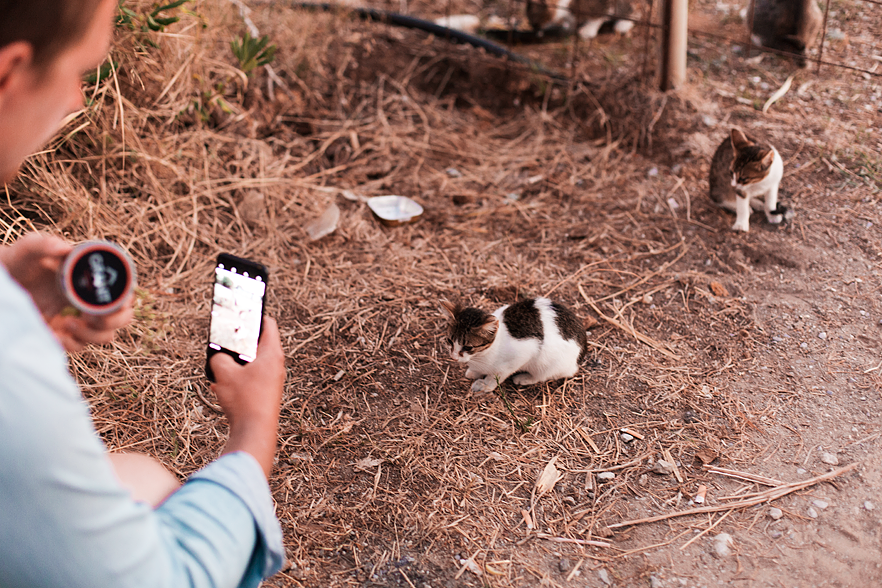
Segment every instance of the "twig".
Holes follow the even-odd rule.
[[[646,523],[655,522],[688,515],[718,512],[753,506],[780,498],[788,494],[836,477],[857,467],[860,462],[856,462],[838,469],[805,481],[787,484],[758,494],[751,498],[723,505],[695,508],[677,512],[613,524],[608,526],[609,530]]]
[[[607,542],[591,540],[575,539],[555,536],[543,533],[537,533],[536,536],[548,540],[559,543],[569,543],[599,547],[610,547],[613,545]]]
[[[727,517],[733,512],[733,510],[729,510],[710,526],[706,529],[696,535],[688,541],[682,545],[679,549],[683,550],[696,540],[710,531],[714,528]]]
[[[735,478],[754,482],[768,486],[780,486],[785,484],[784,482],[774,479],[766,477],[713,466],[705,466],[705,468],[708,472]]]

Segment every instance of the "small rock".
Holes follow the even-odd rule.
[[[826,509],[829,505],[829,503],[823,500],[817,499],[812,502],[813,506],[817,507],[818,509],[822,510]]]
[[[782,337],[778,336],[773,336],[772,339],[775,342],[779,343],[784,341],[784,339]]]
[[[821,457],[821,461],[826,464],[831,465],[838,465],[839,463],[838,457],[834,453],[824,452]]]
[[[720,533],[713,538],[713,549],[712,553],[715,557],[722,558],[727,557],[731,555],[734,544],[732,537],[727,533]]]
[[[769,536],[774,539],[778,539],[782,537],[783,536],[783,532],[777,529],[774,529],[769,531]]]
[[[572,568],[571,563],[567,558],[562,558],[558,563],[558,568],[561,573],[566,573]]]
[[[651,177],[657,177],[659,173],[659,171],[657,167],[652,167],[648,172],[648,176]]]
[[[808,472],[803,468],[798,468],[797,470],[797,474],[802,475]]]
[[[642,474],[638,479],[638,485],[643,486],[645,486],[648,482],[648,478],[647,474]],[[873,509],[869,509],[867,510],[871,510]]]
[[[664,460],[659,460],[654,463],[652,468],[652,472],[661,475],[672,475],[674,471],[674,465]]]
[[[768,513],[770,517],[774,520],[778,520],[782,518],[783,514],[782,510],[778,508],[774,507],[773,507],[771,508],[770,508]]]
[[[627,433],[621,433],[621,437],[624,442],[629,443],[633,441],[634,437],[631,435]]]
[[[690,424],[699,422],[699,418],[696,412],[688,408],[683,414],[683,419],[684,423]]]
[[[653,575],[651,576],[650,577],[650,588],[663,588],[663,584],[661,580],[655,576]]]
[[[870,501],[865,501],[863,505],[864,509],[871,511],[875,509],[875,505]]]
[[[807,511],[808,516],[812,518],[818,518],[818,513],[813,507],[809,507]]]
[[[597,479],[601,482],[606,482],[611,480],[615,478],[615,473],[611,472],[601,472],[597,474]]]
[[[825,340],[827,337],[827,333],[825,332],[821,332],[818,334],[818,338]]]
[[[800,344],[800,348],[804,349],[808,347],[808,344],[805,342],[803,342]]]
[[[603,568],[598,570],[598,575],[602,583],[606,585],[611,585],[612,582],[607,571]]]
[[[458,169],[451,167],[450,167],[445,170],[445,172],[449,176],[455,178],[459,178],[463,176],[463,175]]]

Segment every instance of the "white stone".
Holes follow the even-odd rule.
[[[834,453],[824,452],[821,457],[821,461],[826,464],[831,465],[838,465],[839,463],[838,457]]]
[[[611,480],[615,478],[615,473],[611,472],[601,472],[597,474],[597,479],[602,482],[610,481]]]
[[[812,507],[809,507],[807,511],[808,516],[812,518],[816,518],[819,516],[817,511]]]
[[[819,509],[822,510],[826,509],[829,505],[829,503],[823,500],[817,499],[812,502],[813,506],[814,506]]]
[[[734,542],[731,536],[727,533],[720,533],[713,538],[713,549],[712,554],[719,558],[727,557],[731,555]]]
[[[778,508],[774,507],[773,507],[771,508],[770,508],[768,513],[770,517],[774,520],[778,520],[782,518],[783,514],[782,510]]]

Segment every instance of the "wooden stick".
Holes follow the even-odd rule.
[[[787,484],[767,491],[757,495],[752,498],[723,505],[702,507],[640,519],[609,525],[610,530],[639,524],[655,522],[688,515],[718,512],[753,506],[780,498],[788,494],[836,477],[857,467],[859,461],[805,481]]]
[[[543,533],[536,533],[537,537],[560,543],[569,543],[599,547],[611,547],[612,545],[607,542],[591,540],[575,539],[555,536]]]
[[[768,486],[780,486],[785,484],[784,482],[774,479],[766,477],[713,466],[704,466],[709,472],[744,480],[754,482]]]

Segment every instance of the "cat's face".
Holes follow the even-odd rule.
[[[489,348],[495,339],[499,321],[494,316],[475,308],[463,308],[459,305],[455,305],[445,300],[439,302],[449,318],[446,342],[450,347],[452,358],[461,363],[466,363],[474,357]]]
[[[774,159],[774,152],[770,149],[759,145],[737,129],[733,129],[731,136],[733,151],[733,159],[731,167],[732,177],[732,185],[738,192],[739,188],[762,181],[768,174]]]

